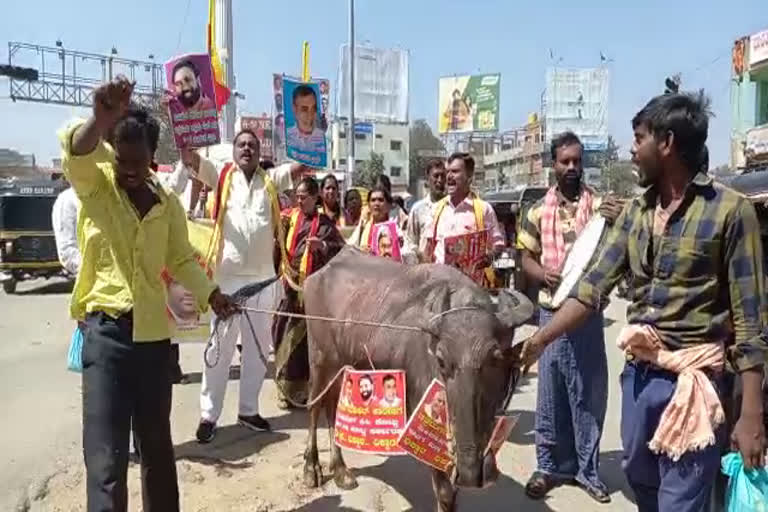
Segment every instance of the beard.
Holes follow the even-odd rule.
[[[361,390],[360,394],[362,399],[365,400],[371,399],[370,398],[373,392],[370,390]]]
[[[201,92],[199,87],[197,88],[182,92],[182,93],[178,98],[181,103],[184,107],[189,108],[193,107],[199,100],[201,96]]]

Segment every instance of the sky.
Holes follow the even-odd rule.
[[[562,66],[599,66],[601,52],[612,60],[608,121],[609,130],[625,155],[631,142],[630,118],[654,95],[662,92],[665,75],[682,72],[683,89],[704,89],[710,95],[715,116],[711,123],[709,143],[712,167],[728,162],[730,120],[730,49],[735,38],[768,28],[766,0],[701,1],[697,0],[627,2],[612,0],[551,0],[546,2],[525,0],[357,0],[356,5],[356,38],[377,47],[409,49],[410,55],[410,120],[425,119],[436,128],[438,78],[445,75],[501,72],[500,123],[502,131],[523,125],[529,112],[538,111],[547,66],[551,66],[550,48]],[[53,46],[58,37],[68,49],[107,54],[114,45],[122,58],[145,59],[152,53],[159,63],[179,53],[204,52],[208,0],[132,0],[128,2],[97,0],[3,0],[3,14],[0,18],[0,62],[7,62],[7,40]],[[311,76],[336,79],[339,48],[348,38],[347,0],[272,2],[257,0],[233,0],[235,72],[238,90],[247,96],[238,109],[243,113],[269,112],[272,72],[300,75],[302,41],[309,40]],[[0,147],[9,147],[25,153],[35,153],[40,164],[47,165],[59,154],[55,131],[71,117],[89,113],[81,108],[10,101],[8,80],[0,77]]]

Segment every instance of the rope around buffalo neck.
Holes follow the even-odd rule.
[[[268,309],[251,308],[243,306],[239,308],[241,314],[244,314],[248,324],[261,361],[266,369],[268,361],[257,338],[249,313],[256,313],[304,319],[365,326],[431,334],[429,330],[423,327],[398,325],[394,324],[361,320],[344,319],[279,311]],[[295,407],[303,409],[310,409],[320,401],[331,388],[335,381],[348,369],[355,370],[352,365],[344,365],[334,376],[317,396],[305,404],[293,401],[276,377],[274,381],[286,401]],[[211,364],[208,359],[208,354],[216,339],[221,322],[217,322],[215,330],[211,334],[204,350],[203,359],[209,369],[219,364],[220,352],[217,342],[216,361]],[[449,314],[457,312],[482,309],[476,306],[462,306],[449,309],[443,312],[433,315],[430,319],[430,323]],[[232,323],[230,318],[226,323]]]

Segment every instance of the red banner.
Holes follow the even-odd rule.
[[[497,417],[496,423],[487,447],[485,448],[484,455],[491,453],[495,456],[506,441],[519,420],[520,415],[519,414],[512,416],[506,415]]]
[[[445,238],[444,243],[444,263],[458,268],[476,282],[482,285],[484,276],[484,268],[473,269],[473,267],[478,261],[484,257],[487,252],[489,234],[486,230],[477,232]]]
[[[346,370],[336,411],[335,430],[335,443],[341,447],[365,453],[385,455],[399,455],[404,453],[398,446],[398,438],[406,422],[405,407],[405,372],[401,370],[383,370],[361,371]]]
[[[451,470],[454,464],[452,454],[453,437],[451,433],[446,394],[444,385],[434,378],[408,422],[398,441],[398,445],[406,452],[421,461],[437,469],[447,472]]]

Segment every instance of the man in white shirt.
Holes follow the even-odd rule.
[[[435,159],[428,162],[425,171],[429,192],[428,196],[416,202],[411,209],[407,225],[406,240],[406,253],[418,256],[419,262],[427,262],[430,255],[426,255],[427,241],[431,235],[428,228],[432,223],[434,205],[445,196],[446,178],[445,162],[441,159]]]
[[[243,130],[235,137],[233,145],[220,145],[207,149],[208,158],[189,150],[182,151],[182,160],[190,174],[212,189],[214,201],[220,200],[222,209],[221,244],[216,258],[215,277],[223,292],[232,293],[244,286],[275,277],[278,266],[275,256],[277,224],[281,220],[274,217],[272,200],[266,178],[273,182],[277,193],[293,188],[293,179],[298,179],[305,168],[297,164],[286,164],[265,172],[259,166],[259,140],[251,130]],[[201,419],[197,432],[197,440],[202,443],[210,442],[214,438],[216,425],[221,413],[232,358],[237,340],[241,340],[242,356],[238,424],[254,430],[270,430],[270,424],[259,415],[259,395],[266,371],[256,343],[260,344],[262,354],[266,354],[271,340],[271,316],[248,313],[256,335],[255,340],[245,314],[219,327],[221,331],[214,334],[214,349],[207,354],[207,363],[204,367],[201,394]],[[248,301],[249,308],[275,309],[279,284],[278,280],[273,285]],[[227,147],[231,147],[232,161],[222,158]],[[228,183],[228,190],[218,190],[220,184],[224,186]]]
[[[59,260],[66,271],[73,277],[77,276],[81,263],[81,257],[77,239],[78,205],[78,201],[73,189],[70,187],[60,193],[54,204],[52,212],[52,222]]]

